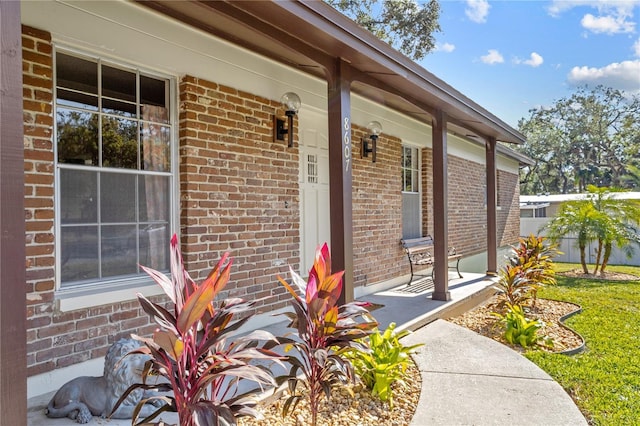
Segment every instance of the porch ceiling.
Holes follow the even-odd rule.
[[[523,135],[443,81],[354,23],[322,1],[172,1],[150,0],[138,3],[178,20],[253,51],[323,79],[327,79],[327,71],[338,58],[348,63],[353,73],[352,91],[381,104],[402,112],[420,121],[431,124],[433,111],[441,110],[448,115],[449,130],[461,135],[481,138],[492,137],[500,141],[511,143],[524,143]]]

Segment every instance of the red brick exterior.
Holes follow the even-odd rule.
[[[271,119],[279,107],[280,103],[187,75],[180,84],[180,221],[183,250],[186,266],[193,278],[204,278],[224,252],[230,252],[234,261],[230,281],[222,297],[271,298],[263,303],[263,310],[284,307],[290,296],[277,280],[277,275],[286,275],[290,264],[296,271],[299,264],[299,221],[298,148],[288,148],[284,141],[273,142]]]
[[[353,125],[351,138],[354,143],[352,182],[354,278],[355,287],[388,280],[408,272],[408,264],[405,259],[400,244],[402,236],[401,160],[401,139],[382,134],[377,141],[377,161],[373,164],[371,155],[361,158],[360,149],[363,137],[368,136],[365,129]]]
[[[297,145],[289,149],[283,141],[273,142],[271,117],[275,113],[283,115],[279,102],[193,76],[184,76],[179,83],[179,164],[179,223],[182,250],[187,268],[194,279],[201,280],[228,250],[234,261],[230,282],[221,297],[265,298],[258,307],[261,312],[285,307],[290,297],[277,281],[276,275],[288,275],[288,266],[299,269],[300,205],[298,180],[299,158]],[[54,140],[52,47],[50,33],[23,26],[24,121],[27,326],[27,361],[29,377],[102,356],[113,341],[129,333],[148,334],[154,328],[135,300],[62,313],[56,306],[55,293]],[[354,284],[360,286],[382,282],[408,273],[408,264],[399,243],[402,233],[401,163],[401,138],[383,134],[378,140],[377,163],[360,156],[360,143],[366,134],[363,128],[353,125],[353,202]],[[454,157],[449,157],[450,241],[465,255],[485,250],[484,166]],[[519,233],[517,175],[500,171],[498,175],[501,209],[498,213],[499,243],[514,242]],[[422,149],[423,230],[432,234],[431,149]]]
[[[449,155],[448,160],[448,188],[449,206],[448,211],[449,231],[449,245],[455,246],[458,252],[466,256],[486,251],[486,176],[485,165]],[[518,175],[498,169],[497,176],[498,195],[497,227],[498,245],[503,246],[517,242],[519,235],[519,186]],[[433,235],[432,168],[431,149],[422,149],[423,209],[423,233]]]
[[[520,235],[519,200],[520,193],[519,190],[519,178],[518,174],[510,173],[502,170],[498,170],[497,175],[498,195],[497,193],[500,208],[497,213],[498,246],[512,245],[517,242]]]

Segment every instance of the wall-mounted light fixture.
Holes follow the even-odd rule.
[[[361,157],[367,157],[370,152],[372,155],[372,162],[376,162],[377,148],[377,140],[382,131],[382,125],[376,121],[372,121],[366,126],[370,134],[369,138],[363,138],[361,146]],[[369,147],[369,140],[371,143],[371,147]]]
[[[288,135],[288,147],[293,147],[293,143],[294,125],[293,127],[294,117],[302,104],[300,98],[296,93],[288,92],[282,96],[281,101],[286,114],[288,123],[285,129],[285,120],[278,118],[275,114],[273,117],[273,132],[274,142],[278,140],[284,141],[284,135]]]

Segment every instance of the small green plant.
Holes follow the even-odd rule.
[[[160,325],[151,338],[132,336],[146,345],[130,353],[143,353],[151,356],[142,374],[143,384],[133,384],[116,404],[114,411],[130,392],[138,388],[161,392],[174,391],[169,395],[159,395],[150,399],[165,402],[153,414],[142,420],[138,419],[140,407],[149,400],[142,400],[134,413],[132,424],[146,424],[164,411],[178,412],[180,426],[236,424],[236,417],[245,416],[260,417],[259,412],[254,409],[255,401],[252,397],[260,388],[238,395],[238,381],[246,379],[256,382],[261,386],[277,384],[267,367],[250,364],[251,360],[265,360],[279,362],[279,355],[264,348],[268,343],[271,347],[278,342],[270,333],[257,330],[245,336],[235,336],[229,339],[231,333],[239,329],[251,316],[245,316],[233,323],[234,316],[247,313],[255,303],[236,298],[224,300],[218,308],[214,304],[215,297],[225,286],[229,280],[231,261],[225,265],[229,254],[224,255],[217,265],[201,285],[195,283],[184,268],[176,234],[171,238],[171,278],[150,268],[142,267],[162,288],[173,304],[173,313],[139,294],[138,298],[143,310]],[[146,384],[147,377],[157,375],[168,379],[166,383]],[[265,346],[260,347],[260,341],[266,341]]]
[[[370,349],[369,351],[351,350],[345,354],[354,367],[355,372],[361,379],[367,388],[371,390],[373,395],[377,395],[382,401],[389,401],[390,406],[393,406],[393,393],[391,385],[395,383],[404,384],[403,379],[410,362],[410,354],[418,347],[422,346],[422,344],[406,346],[401,343],[400,339],[410,333],[405,330],[395,333],[396,324],[392,322],[382,334],[377,329],[365,339]]]
[[[291,319],[289,326],[298,331],[294,335],[295,339],[281,338],[280,341],[287,344],[286,351],[296,349],[297,354],[290,355],[288,361],[292,366],[289,374],[278,381],[288,381],[289,389],[289,396],[283,406],[283,416],[292,411],[303,396],[297,390],[297,385],[301,383],[308,388],[309,407],[312,417],[312,425],[316,426],[320,400],[324,394],[329,399],[332,387],[352,381],[354,377],[352,364],[342,355],[352,348],[367,350],[361,340],[368,335],[377,324],[366,308],[371,304],[360,302],[351,302],[338,307],[337,303],[343,287],[342,281],[343,271],[331,274],[331,262],[328,248],[325,243],[316,253],[315,261],[310,271],[307,283],[291,269],[293,287],[280,277],[280,281],[293,297],[294,312],[285,313]]]
[[[542,327],[542,323],[538,320],[531,320],[526,317],[524,310],[521,305],[514,305],[508,304],[507,312],[503,315],[496,313],[493,314],[502,320],[505,326],[505,331],[504,336],[506,341],[513,345],[518,344],[524,348],[528,348],[541,342],[547,345],[551,345],[551,341],[538,335],[538,330]]]

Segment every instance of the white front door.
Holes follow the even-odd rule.
[[[329,175],[327,118],[326,114],[322,114],[314,111],[304,110],[299,114],[300,138],[300,171],[299,175],[301,210],[301,243],[300,252],[301,260],[300,264],[302,276],[306,277],[313,263],[316,247],[324,243],[330,243]]]

